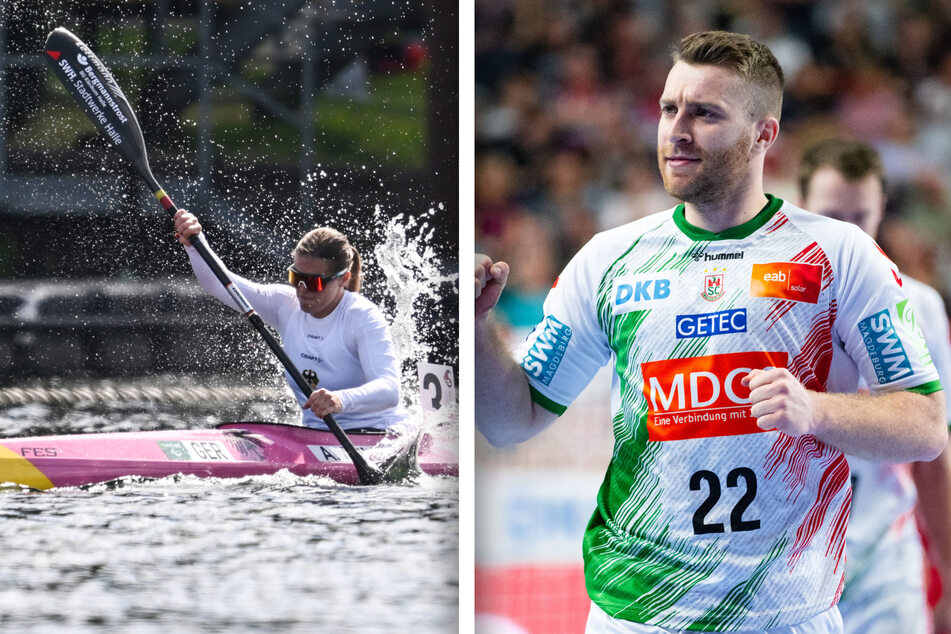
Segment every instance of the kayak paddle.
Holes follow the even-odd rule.
[[[88,46],[66,28],[58,27],[50,33],[45,46],[46,58],[55,74],[92,122],[109,141],[128,158],[164,208],[173,216],[178,209],[150,171],[144,139],[133,110],[109,71]],[[308,396],[314,391],[276,339],[219,263],[211,248],[195,234],[188,239],[246,317],[258,332],[304,394]],[[353,462],[363,484],[379,484],[387,478],[387,473],[367,461],[332,416],[328,415],[322,418]]]

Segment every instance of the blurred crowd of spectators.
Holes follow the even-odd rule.
[[[563,265],[594,233],[670,207],[677,203],[664,192],[655,159],[658,105],[676,41],[684,35],[701,30],[722,29],[747,33],[769,45],[785,70],[786,88],[780,136],[767,158],[766,190],[796,203],[795,177],[800,152],[813,142],[832,135],[847,135],[872,144],[883,156],[889,191],[888,220],[880,235],[881,245],[906,273],[936,287],[947,299],[951,294],[951,88],[951,0],[721,0],[700,3],[687,0],[475,0],[476,155],[475,160],[475,236],[477,249],[511,263],[513,270],[501,307],[513,328],[531,327],[541,317],[541,302]]]

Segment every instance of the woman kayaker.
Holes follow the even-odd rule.
[[[307,398],[286,372],[286,378],[303,411],[303,422],[306,426],[327,429],[321,417],[331,414],[343,430],[383,430],[407,419],[407,414],[400,401],[400,368],[386,319],[378,307],[360,294],[361,257],[343,233],[328,227],[320,227],[310,231],[302,237],[291,253],[293,264],[287,269],[290,285],[254,283],[229,271],[229,276],[263,320],[278,331],[285,350],[315,391]],[[189,236],[199,234],[199,240],[206,240],[196,216],[183,209],[173,216],[178,239],[185,247],[197,279],[207,292],[238,311],[238,306],[188,241]]]

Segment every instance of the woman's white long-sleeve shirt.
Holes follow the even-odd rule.
[[[379,308],[360,294],[346,291],[340,302],[327,317],[317,318],[303,311],[296,297],[296,290],[288,285],[255,283],[229,272],[229,277],[266,323],[276,329],[290,358],[310,382],[314,372],[319,380],[318,387],[332,391],[341,399],[343,410],[333,416],[342,429],[372,428],[383,429],[407,419],[407,414],[400,401],[400,363],[396,356],[387,321]],[[206,291],[235,310],[239,310],[235,302],[194,248],[188,247],[186,251],[198,281]],[[326,429],[326,424],[311,411],[303,411],[303,425]],[[299,403],[303,404],[307,399],[286,371],[286,379]]]

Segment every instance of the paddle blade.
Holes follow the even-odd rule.
[[[59,26],[49,34],[45,47],[45,57],[54,73],[87,116],[108,141],[131,160],[136,169],[154,191],[160,189],[149,167],[143,135],[131,106],[109,71],[89,47],[67,29]]]
[[[381,462],[380,467],[383,473],[383,477],[386,482],[396,483],[412,481],[422,473],[418,460],[418,454],[423,435],[421,431],[400,446],[396,453],[392,454]]]

